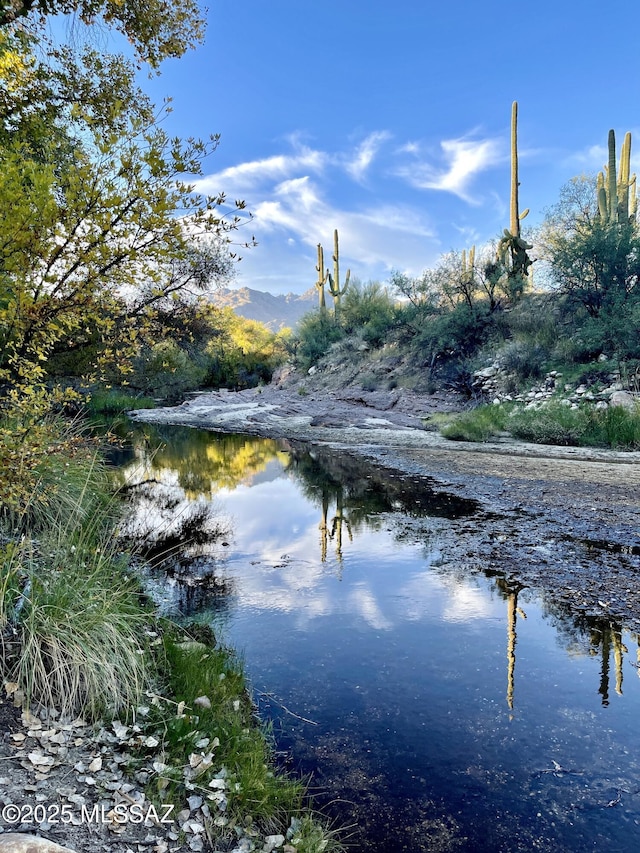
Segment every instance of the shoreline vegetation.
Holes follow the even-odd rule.
[[[483,442],[505,434],[522,441],[544,445],[603,448],[632,451],[640,449],[640,407],[636,406],[630,410],[621,405],[609,406],[605,409],[598,409],[588,404],[573,408],[561,400],[554,400],[531,410],[512,404],[485,404],[455,416],[441,419],[440,431],[443,436],[453,441]]]
[[[136,554],[125,552],[115,532],[122,509],[121,499],[111,489],[109,474],[96,444],[74,426],[50,422],[47,427],[47,441],[56,442],[55,455],[46,447],[33,465],[24,458],[22,487],[9,510],[5,494],[0,551],[2,666],[4,689],[16,704],[59,721],[83,718],[100,730],[112,724],[116,732],[132,727],[126,744],[131,753],[127,774],[148,780],[144,790],[148,802],[158,807],[170,802],[181,819],[168,837],[173,848],[199,850],[205,838],[218,850],[283,850],[300,853],[343,850],[337,835],[312,811],[303,780],[293,778],[276,767],[270,733],[256,715],[237,654],[220,644],[207,626],[174,624],[157,618],[136,576]],[[5,492],[10,494],[6,473],[3,479]],[[149,761],[149,746],[156,760]]]

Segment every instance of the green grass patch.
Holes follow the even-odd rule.
[[[108,415],[114,415],[137,409],[148,409],[157,407],[155,402],[151,397],[138,396],[134,396],[121,391],[113,390],[97,390],[92,392],[86,404],[87,411],[91,414]]]
[[[537,408],[526,409],[512,405],[485,405],[456,416],[451,421],[451,416],[444,416],[440,431],[447,439],[480,442],[485,441],[502,432],[508,432],[515,438],[533,443],[566,446],[598,447],[625,450],[640,450],[640,406],[633,412],[618,406],[600,410],[587,404],[575,409],[561,402],[551,401]]]
[[[248,693],[241,663],[233,651],[217,644],[211,630],[203,626],[190,626],[188,634],[171,628],[164,637],[167,691],[177,703],[163,704],[156,711],[159,716],[149,724],[162,727],[164,751],[163,761],[167,768],[155,782],[148,795],[163,802],[182,802],[195,791],[208,798],[211,812],[220,814],[216,831],[223,837],[232,837],[240,828],[242,833],[283,833],[300,853],[316,853],[342,850],[333,833],[310,814],[306,805],[306,788],[303,782],[274,770],[272,740],[269,730],[259,725]]]
[[[514,438],[539,444],[545,444],[563,446],[579,446],[585,443],[585,438],[588,426],[589,416],[586,410],[582,408],[574,410],[568,406],[558,402],[553,402],[536,409],[523,409],[514,414],[509,424],[509,430]]]
[[[441,434],[446,438],[452,440],[478,442],[486,441],[495,436],[506,429],[510,411],[512,407],[504,404],[498,405],[489,404],[481,406],[455,416],[454,420],[450,421],[441,427]]]
[[[514,437],[535,443],[568,446],[600,447],[623,450],[640,450],[640,408],[630,411],[618,406],[600,410],[587,404],[574,409],[560,403],[553,402],[536,409],[519,411],[510,421],[509,428]]]

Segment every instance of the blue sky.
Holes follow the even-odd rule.
[[[180,59],[164,63],[161,76],[142,83],[156,103],[166,96],[173,98],[173,111],[165,124],[172,134],[200,136],[221,133],[221,145],[208,163],[201,190],[245,199],[255,218],[249,227],[260,245],[242,255],[236,283],[275,293],[302,292],[315,283],[316,244],[321,241],[330,260],[333,230],[339,228],[342,265],[362,280],[386,280],[393,268],[415,275],[435,264],[442,253],[485,243],[509,225],[509,131],[512,100],[519,102],[520,207],[532,210],[525,224],[534,226],[557,199],[560,187],[574,175],[599,171],[605,162],[608,129],[615,128],[619,147],[625,131],[640,129],[640,72],[634,46],[640,22],[640,5],[624,1],[611,12],[603,4],[558,2],[508,4],[490,0],[472,3],[363,0],[276,0],[235,3],[210,0],[206,45]],[[631,157],[640,166],[640,146]]]

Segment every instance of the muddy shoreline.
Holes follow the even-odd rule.
[[[450,442],[424,427],[430,413],[460,409],[464,402],[452,395],[425,396],[396,392],[350,392],[306,395],[271,387],[247,391],[200,394],[178,407],[134,412],[131,417],[142,422],[184,425],[228,433],[245,433],[340,450],[363,457],[392,473],[425,480],[435,490],[478,501],[482,508],[476,517],[463,524],[442,557],[454,568],[502,575],[515,587],[537,587],[556,604],[570,608],[577,616],[601,618],[634,631],[640,631],[640,509],[640,453],[531,445],[506,439],[484,444]],[[418,535],[421,519],[410,519]]]

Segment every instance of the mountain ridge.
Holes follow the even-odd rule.
[[[220,308],[229,307],[236,313],[248,319],[259,321],[275,332],[287,327],[294,328],[303,316],[317,306],[318,302],[317,292],[314,286],[301,294],[289,293],[276,295],[244,286],[236,289],[228,288],[221,288],[212,294],[211,301],[215,306]]]

